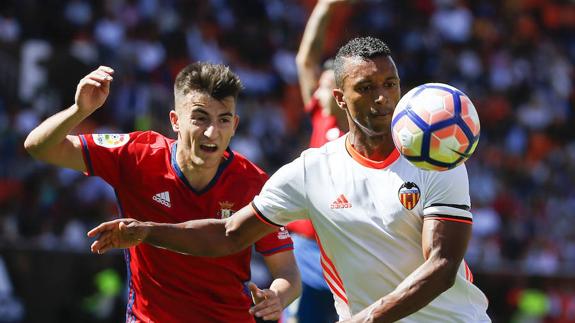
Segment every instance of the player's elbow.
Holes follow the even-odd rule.
[[[314,62],[310,59],[309,55],[304,55],[300,53],[299,52],[296,56],[295,61],[298,71],[300,71],[308,69],[313,69],[314,67]]]
[[[54,147],[49,145],[36,135],[32,131],[27,137],[24,142],[24,147],[28,154],[34,158],[42,161],[49,162],[52,156],[59,154]]]
[[[28,135],[24,142],[24,147],[28,154],[37,159],[40,159],[41,155],[41,151],[40,147],[41,147],[37,140],[31,135]]]
[[[437,277],[438,275],[439,288],[442,292],[447,290],[451,288],[455,283],[456,278],[459,267],[459,265],[456,261],[452,261],[447,259],[443,259],[438,262]]]

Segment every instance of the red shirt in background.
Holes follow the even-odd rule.
[[[312,131],[309,148],[318,148],[328,142],[338,138],[344,134],[338,127],[336,117],[332,115],[323,116],[323,108],[316,97],[312,97],[311,101],[306,105],[305,110],[310,115],[312,126]],[[298,220],[287,225],[288,230],[310,239],[315,239],[315,231],[310,220]]]

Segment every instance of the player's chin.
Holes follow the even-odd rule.
[[[391,126],[389,122],[383,122],[377,123],[372,123],[372,124],[370,128],[372,132],[372,136],[382,136],[389,135],[391,134],[391,130],[390,128]]]

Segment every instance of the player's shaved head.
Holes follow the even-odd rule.
[[[189,65],[179,72],[176,78],[174,86],[174,93],[176,101],[176,107],[179,105],[178,100],[187,96],[190,92],[195,91],[207,94],[215,99],[220,101],[228,97],[232,97],[236,100],[239,94],[242,89],[242,85],[238,75],[232,72],[229,67],[221,64],[216,64],[204,62],[197,62]]]

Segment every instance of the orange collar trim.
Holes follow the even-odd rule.
[[[400,154],[398,150],[394,149],[384,160],[380,161],[372,160],[365,157],[360,154],[352,145],[349,141],[349,138],[346,138],[345,143],[346,149],[347,151],[353,159],[362,165],[366,167],[377,169],[382,169],[387,167],[397,160],[399,158]]]

